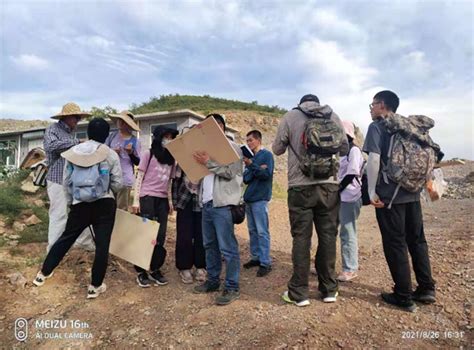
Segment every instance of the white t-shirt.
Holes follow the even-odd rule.
[[[361,151],[358,147],[355,146],[351,148],[348,156],[342,157],[340,161],[340,166],[338,176],[339,183],[347,175],[352,175],[361,176],[361,170],[364,160]],[[341,192],[341,202],[354,202],[361,198],[361,186],[360,182],[355,179]]]
[[[215,174],[210,174],[206,176],[205,176],[203,180],[203,203],[206,203],[212,200],[213,200],[213,194],[214,180]]]

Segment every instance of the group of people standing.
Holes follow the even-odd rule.
[[[50,200],[50,228],[48,236],[48,256],[33,282],[37,286],[44,284],[71,246],[90,231],[97,247],[87,298],[95,298],[106,290],[104,279],[116,208],[129,211],[160,223],[149,270],[135,266],[137,284],[142,288],[169,283],[161,270],[167,255],[165,247],[168,217],[176,209],[176,266],[183,283],[201,282],[192,290],[196,293],[209,293],[223,289],[216,299],[216,305],[227,305],[240,297],[240,258],[239,245],[234,232],[233,208],[244,202],[250,241],[250,259],[242,266],[247,269],[258,267],[256,277],[264,277],[272,271],[268,208],[272,195],[274,164],[273,154],[278,156],[288,151],[288,209],[293,242],[292,249],[293,274],[282,297],[284,301],[299,306],[309,306],[309,280],[311,239],[314,225],[318,238],[315,266],[323,302],[336,302],[338,294],[338,282],[346,282],[358,277],[358,250],[356,224],[362,204],[361,177],[366,167],[370,202],[374,206],[382,236],[384,251],[395,285],[393,293],[383,293],[381,298],[388,303],[412,311],[416,307],[413,301],[434,302],[435,296],[422,220],[420,196],[397,188],[398,195],[394,196],[396,184],[379,180],[389,145],[390,136],[380,121],[389,113],[397,112],[399,99],[392,91],[382,91],[375,95],[370,107],[373,122],[369,128],[363,148],[355,144],[354,125],[348,121],[341,121],[329,106],[320,104],[316,95],[303,95],[298,105],[283,116],[272,146],[273,153],[263,148],[261,131],[253,130],[246,134],[246,143],[254,155],[244,157],[240,145],[228,140],[240,158],[233,163],[224,165],[215,162],[206,151],[198,150],[192,155],[196,162],[206,167],[210,173],[198,183],[192,183],[165,146],[178,135],[178,130],[161,126],[154,129],[151,147],[142,152],[140,141],[132,132],[139,130],[132,113],[126,111],[108,116],[116,122],[117,130],[109,134],[109,124],[103,119],[92,119],[88,126],[88,141],[80,143],[71,134],[81,118],[89,115],[72,103],[66,104],[61,113],[53,117],[60,120],[46,129],[44,144],[49,166],[48,193]],[[309,143],[302,142],[310,119],[327,119],[326,130],[333,130],[326,139],[341,138],[336,157],[329,158],[331,166],[338,170],[325,176],[310,176],[303,165]],[[84,168],[98,168],[97,178],[108,183],[105,189],[81,179]],[[335,271],[337,235],[340,230],[342,270],[338,276]],[[412,294],[408,250],[412,257],[418,288]],[[215,120],[225,134],[226,128],[225,116],[214,113],[206,116]],[[224,287],[221,288],[221,273],[225,261]],[[368,163],[363,159],[362,150],[368,154]]]

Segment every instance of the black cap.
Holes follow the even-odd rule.
[[[304,95],[300,100],[299,104],[301,104],[305,102],[311,101],[316,102],[319,104],[319,99],[316,95],[310,94],[306,94],[308,95]]]
[[[177,136],[179,132],[177,129],[164,126],[158,126],[153,130],[153,134],[152,132],[154,138],[158,138],[162,137],[167,134],[171,134],[173,139]]]
[[[89,140],[90,139],[101,143],[104,143],[109,134],[110,127],[107,121],[106,121],[102,118],[93,118],[88,124],[87,132]]]

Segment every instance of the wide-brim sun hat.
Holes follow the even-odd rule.
[[[108,115],[110,119],[114,120],[119,119],[123,120],[129,127],[136,131],[140,131],[140,130],[139,126],[135,123],[134,119],[134,115],[130,112],[126,110],[124,111],[123,111],[118,114],[110,114]]]
[[[109,153],[110,149],[104,145],[100,145],[93,153],[89,154],[80,153],[76,147],[74,147],[65,152],[61,153],[61,156],[70,162],[81,167],[89,167],[93,165],[101,162],[105,160]]]
[[[91,114],[81,110],[79,106],[75,103],[71,102],[64,104],[60,113],[55,115],[50,118],[55,119],[60,119],[69,116],[78,116],[82,118],[91,116]]]
[[[350,121],[344,120],[342,122],[346,135],[349,135],[351,138],[355,139],[355,137],[354,124]]]

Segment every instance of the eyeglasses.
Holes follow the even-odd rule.
[[[369,108],[372,108],[376,105],[381,103],[383,101],[377,101],[379,102],[374,102],[370,104],[369,103]]]

